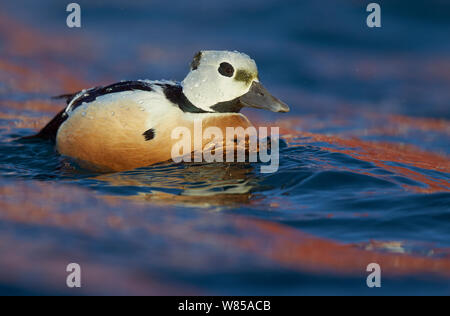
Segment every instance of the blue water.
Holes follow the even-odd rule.
[[[32,73],[46,73],[50,87],[41,81],[31,88],[21,89],[13,79],[0,81],[0,203],[0,240],[4,240],[0,268],[4,271],[16,266],[17,274],[0,273],[0,294],[72,293],[65,288],[63,264],[79,260],[90,273],[82,293],[211,294],[450,294],[450,176],[449,171],[450,67],[450,5],[442,1],[382,1],[382,29],[368,29],[364,1],[226,1],[166,2],[78,1],[82,9],[82,29],[65,28],[65,6],[57,1],[20,1],[1,5],[9,17],[49,39],[58,38],[55,48],[47,41],[33,44],[33,54],[9,52],[6,32],[0,38],[0,59],[30,68]],[[283,135],[279,170],[272,174],[260,174],[260,164],[181,164],[165,163],[124,172],[100,174],[79,168],[72,161],[57,154],[50,142],[17,140],[36,129],[19,124],[25,119],[49,117],[63,106],[49,97],[69,91],[48,71],[48,62],[56,64],[55,71],[65,68],[76,78],[96,85],[126,79],[183,79],[194,52],[203,49],[239,50],[252,56],[257,62],[262,82],[293,109],[287,115],[245,110],[249,118],[291,130]],[[388,265],[382,289],[367,289],[365,266],[355,267],[351,263],[367,252],[387,261],[392,255],[400,261],[397,270]],[[323,239],[337,245],[349,245],[362,252],[357,255],[343,253],[341,260],[352,266],[350,272],[336,262],[329,262],[326,255],[335,248],[322,245]],[[314,240],[314,254],[303,249],[290,258],[291,246],[302,244],[304,232]],[[30,101],[47,102],[55,111],[29,107]],[[419,272],[412,270],[414,257],[429,260]],[[322,267],[317,271],[304,264],[310,261]],[[1,78],[8,78],[7,68],[0,68]],[[69,54],[64,48],[73,41]],[[263,229],[261,223],[275,226]],[[397,117],[408,117],[411,121],[403,121]]]

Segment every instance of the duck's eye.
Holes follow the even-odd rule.
[[[232,77],[234,73],[234,69],[232,65],[226,62],[222,62],[219,67],[218,70],[221,75],[228,77]]]

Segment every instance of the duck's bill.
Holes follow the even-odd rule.
[[[254,81],[250,89],[247,93],[240,97],[240,100],[243,106],[261,109],[265,109],[274,112],[289,112],[289,106],[275,97],[271,95],[271,93],[258,82]]]

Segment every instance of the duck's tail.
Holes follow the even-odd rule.
[[[40,139],[56,141],[56,135],[58,130],[61,125],[67,118],[65,114],[65,109],[57,114],[52,120],[37,133],[33,135],[21,137],[20,139],[26,140],[33,139]],[[52,99],[64,99],[68,105],[70,102],[79,92],[75,92],[77,93],[61,94],[63,95],[53,96]]]
[[[21,138],[22,140],[37,139],[37,138],[47,140],[56,141],[56,138],[57,132],[62,123],[67,119],[67,117],[65,113],[65,109],[61,111],[48,123],[36,134],[30,136],[26,136]]]

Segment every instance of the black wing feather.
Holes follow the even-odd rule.
[[[98,97],[108,94],[134,90],[153,91],[150,83],[143,81],[124,81],[116,83],[103,87],[96,87],[86,90],[84,94],[81,94],[82,91],[74,93],[61,95],[53,97],[53,99],[65,99],[68,106],[70,103],[71,105],[70,111],[72,111],[83,103],[88,103],[93,101]],[[23,137],[23,139],[27,139],[40,138],[55,141],[57,133],[60,127],[68,117],[66,110],[67,107],[61,111],[43,128],[36,134],[31,136]]]

